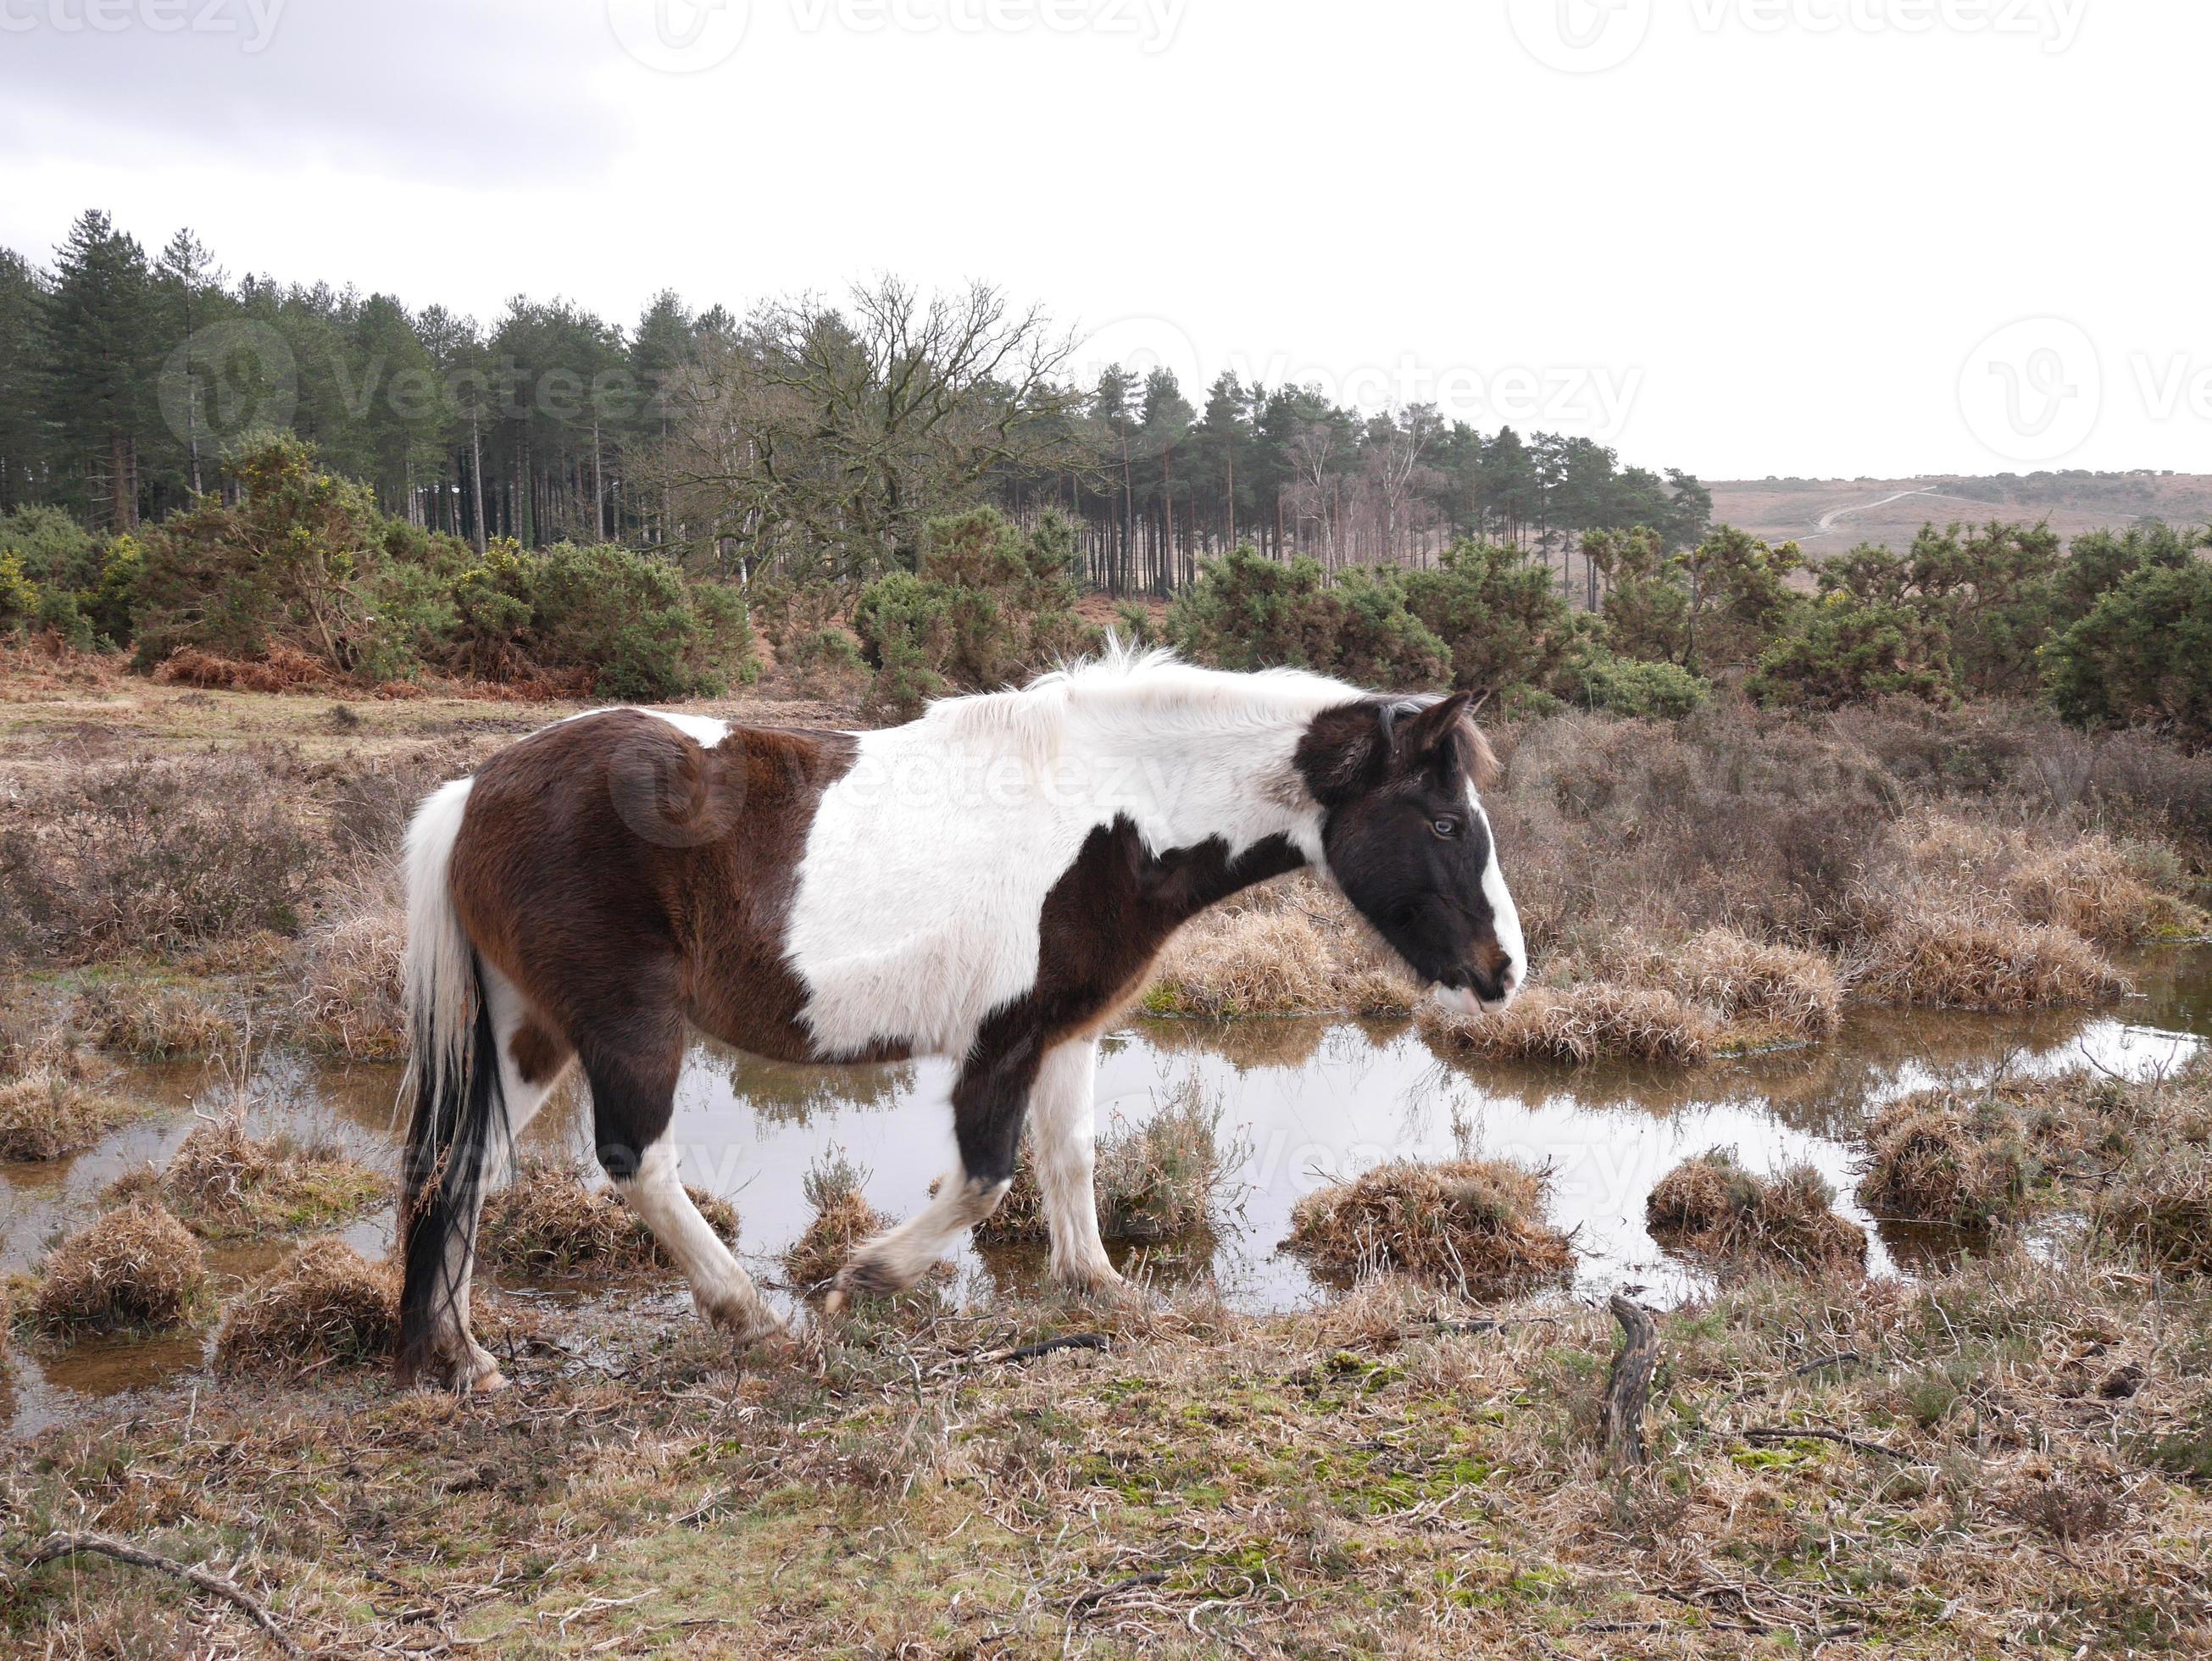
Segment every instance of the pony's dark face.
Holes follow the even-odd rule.
[[[1460,695],[1437,703],[1369,699],[1328,711],[1316,720],[1297,750],[1297,766],[1324,812],[1322,842],[1329,872],[1351,902],[1450,1011],[1467,1014],[1502,1011],[1527,977],[1528,962],[1521,925],[1478,793],[1496,764],[1468,716],[1468,697]]]

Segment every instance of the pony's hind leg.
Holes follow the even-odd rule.
[[[665,1016],[635,1020],[610,1033],[582,1040],[586,1070],[592,1090],[597,1153],[617,1190],[689,1280],[699,1315],[744,1343],[780,1332],[782,1323],[763,1301],[742,1266],[701,1214],[680,1181],[678,1152],[669,1134],[684,1047],[684,1030],[672,1007]]]
[[[471,1325],[471,1294],[478,1226],[485,1192],[507,1177],[514,1145],[563,1080],[575,1053],[549,1022],[531,1007],[513,982],[489,964],[482,964],[482,977],[497,1049],[500,1087],[504,1108],[505,1130],[489,1150],[490,1158],[470,1199],[465,1226],[448,1240],[446,1275],[451,1292],[435,1317],[434,1348],[451,1378],[459,1386],[480,1392],[500,1390],[506,1384],[495,1359],[475,1341]]]

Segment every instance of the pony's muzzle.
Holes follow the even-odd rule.
[[[1452,982],[1437,983],[1431,994],[1438,1006],[1451,1013],[1468,1018],[1500,1013],[1509,1007],[1523,982],[1522,967],[1508,959],[1493,970],[1469,967]]]

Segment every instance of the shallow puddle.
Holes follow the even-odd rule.
[[[1208,1262],[1166,1250],[1121,1262],[1167,1278],[1210,1266],[1233,1301],[1251,1311],[1287,1308],[1322,1293],[1300,1262],[1278,1250],[1297,1200],[1320,1184],[1395,1158],[1449,1158],[1463,1148],[1552,1169],[1553,1220],[1575,1231],[1582,1290],[1639,1285],[1654,1301],[1674,1301],[1700,1287],[1698,1272],[1657,1249],[1642,1224],[1645,1196],[1674,1164],[1710,1147],[1734,1148],[1755,1170],[1809,1160],[1837,1186],[1840,1209],[1873,1231],[1875,1273],[1906,1272],[1956,1252],[1959,1242],[1867,1218],[1851,1197],[1863,1116],[1872,1105],[1942,1080],[2096,1066],[2135,1077],[2172,1068],[2212,1036],[2212,948],[2193,946],[2154,952],[2134,967],[2144,995],[2112,1010],[1998,1018],[1933,1012],[1858,1011],[1834,1042],[1690,1069],[1527,1068],[1437,1058],[1411,1028],[1325,1020],[1140,1023],[1106,1041],[1097,1086],[1100,1128],[1140,1120],[1191,1083],[1222,1109],[1222,1137],[1241,1152],[1237,1206]],[[809,1220],[800,1179],[833,1147],[869,1171],[868,1197],[892,1215],[911,1214],[953,1159],[947,1063],[841,1070],[785,1068],[703,1047],[690,1056],[679,1091],[676,1126],[687,1182],[728,1197],[741,1213],[740,1251],[766,1281],[781,1279],[773,1260]],[[0,1274],[27,1268],[54,1239],[93,1215],[107,1185],[137,1165],[164,1161],[191,1127],[195,1105],[210,1111],[232,1092],[198,1068],[140,1068],[131,1082],[160,1110],[74,1159],[47,1166],[0,1165]],[[319,1070],[281,1056],[261,1063],[252,1091],[254,1128],[337,1141],[389,1171],[396,1068]],[[17,1429],[66,1412],[69,1399],[155,1384],[200,1360],[199,1338],[82,1345],[43,1365],[18,1356]],[[583,1110],[564,1099],[532,1128],[527,1144],[538,1153],[587,1146]],[[963,1251],[967,1264],[995,1277],[1034,1275],[1039,1253]],[[277,1255],[267,1245],[210,1250],[218,1275],[246,1279]],[[372,1256],[389,1244],[389,1207],[345,1230],[348,1240]]]

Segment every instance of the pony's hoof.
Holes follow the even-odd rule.
[[[759,1303],[722,1305],[702,1310],[703,1317],[712,1327],[727,1335],[736,1348],[744,1348],[787,1336],[786,1323],[772,1311]]]
[[[464,1388],[464,1393],[477,1396],[489,1396],[504,1392],[514,1387],[495,1365],[488,1371],[477,1373]]]
[[[842,1313],[850,1303],[850,1293],[842,1284],[833,1287],[823,1297],[822,1307],[825,1313],[834,1315]]]

